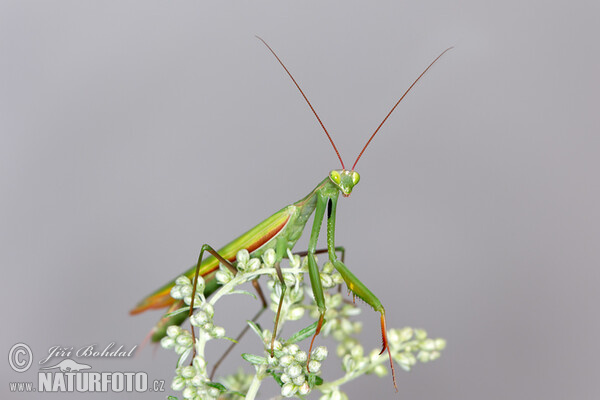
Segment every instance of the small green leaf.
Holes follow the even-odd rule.
[[[253,297],[256,301],[257,297],[255,294],[245,290],[235,290],[233,291],[232,291],[228,294],[241,294],[248,295],[252,297]]]
[[[309,326],[293,334],[286,342],[286,344],[291,344],[296,343],[305,339],[312,335],[316,332],[316,328],[318,323],[318,321],[315,322]],[[325,323],[325,320],[322,322]]]
[[[309,385],[311,388],[317,385],[322,385],[323,383],[323,379],[319,376],[315,374],[309,374],[308,377],[308,381]]]
[[[262,330],[259,325],[258,325],[252,321],[248,320],[247,322],[251,329],[258,335],[262,342],[263,337],[262,334]]]
[[[222,393],[226,392],[227,391],[226,387],[221,384],[217,382],[207,382],[206,385],[217,389]]]
[[[178,398],[174,396],[169,396],[168,395],[167,400],[178,400]]]
[[[246,395],[237,391],[229,391],[228,390],[227,395],[231,395],[240,396],[240,397],[245,398]]]
[[[189,306],[185,306],[185,307],[180,308],[172,312],[168,313],[163,316],[163,318],[169,318],[171,317],[185,312],[189,312]]]
[[[268,373],[271,374],[279,386],[282,387],[284,384],[281,378],[282,373],[279,373],[272,370],[267,370]]]
[[[252,354],[246,353],[242,353],[242,358],[254,365],[263,365],[267,364],[267,362],[266,358]]]
[[[239,342],[235,339],[227,336],[222,336],[221,339],[224,339],[232,342],[237,344]]]
[[[284,355],[287,353],[285,353],[281,350],[274,350],[274,357],[276,358],[280,358]],[[270,350],[266,350],[269,352],[270,352]]]
[[[177,363],[177,367],[179,367],[183,365],[186,360],[189,356],[192,351],[192,347],[191,347],[188,349],[183,353],[181,355]]]

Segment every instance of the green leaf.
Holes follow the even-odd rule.
[[[226,392],[227,390],[225,386],[217,382],[207,382],[206,385],[217,389],[222,393]]]
[[[232,342],[237,344],[239,342],[235,339],[227,336],[223,336],[223,337],[220,338],[223,339],[224,339]]]
[[[318,321],[317,321],[305,328],[304,328],[297,332],[292,335],[286,342],[286,344],[291,344],[296,343],[305,339],[311,336],[316,332],[316,328],[318,323]],[[325,323],[325,320],[322,322]]]
[[[168,395],[167,400],[178,400],[178,398],[174,396],[169,396]]]
[[[255,294],[245,290],[235,290],[233,291],[232,291],[228,294],[241,294],[248,295],[252,297],[253,297],[256,301],[257,297]]]
[[[189,312],[189,306],[184,306],[186,307],[183,307],[171,312],[164,315],[163,318],[169,318],[176,315],[186,312]]]
[[[315,374],[309,374],[308,379],[309,386],[312,388],[313,387],[317,385],[322,385],[323,383],[323,379],[319,376]]]
[[[258,335],[262,342],[263,339],[262,332],[262,330],[259,325],[258,325],[252,321],[248,320],[247,322],[251,329]]]
[[[192,351],[192,347],[191,347],[188,349],[183,353],[181,355],[177,363],[177,367],[178,367],[182,366],[191,353]]]
[[[267,362],[266,358],[252,354],[246,353],[242,353],[242,358],[254,365],[265,365],[268,363]]]
[[[282,387],[284,384],[281,378],[282,373],[279,373],[272,370],[267,370],[268,373],[271,374],[279,386]]]

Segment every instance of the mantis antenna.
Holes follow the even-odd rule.
[[[352,167],[353,171],[358,161],[374,137],[385,122],[392,113],[408,93],[428,70],[448,51],[454,47],[450,47],[445,50],[428,65],[428,66],[417,78],[404,93],[388,113],[376,129],[367,142],[357,157]]]
[[[284,69],[300,92],[315,116],[323,129],[335,151],[339,160],[341,161],[342,169],[346,169],[345,168],[344,164],[339,152],[332,139],[317,113],[304,93],[292,75],[284,64],[271,47],[260,37],[256,36],[257,40],[258,39],[267,47]]]
[[[352,167],[352,171],[354,170],[359,160],[375,136],[386,121],[400,103],[416,84],[425,74],[445,53],[453,48],[453,46],[445,50],[435,58],[415,80],[403,94],[388,113],[370,137],[361,151],[358,155]],[[323,129],[334,149],[343,169],[345,169],[343,161],[338,150],[331,137],[317,113],[295,79],[273,49],[261,37],[256,36],[270,51],[272,53],[291,79],[300,92]]]

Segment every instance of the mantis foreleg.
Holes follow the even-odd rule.
[[[329,257],[334,267],[340,274],[346,283],[350,291],[371,306],[375,311],[380,312],[381,316],[382,348],[380,355],[387,349],[389,356],[394,386],[398,390],[396,383],[392,357],[387,338],[386,327],[385,310],[379,299],[348,269],[342,261],[338,260],[335,251],[335,225],[336,209],[338,197],[335,196],[328,199],[327,240],[327,246],[329,250]]]

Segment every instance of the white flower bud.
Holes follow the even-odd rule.
[[[437,350],[441,350],[445,349],[446,345],[446,340],[441,338],[437,338],[439,339],[435,339],[435,347]]]
[[[328,307],[333,308],[337,308],[341,305],[343,304],[343,296],[339,293],[337,293],[332,296],[331,297],[328,303]],[[350,306],[353,308],[356,308],[352,306]]]
[[[182,347],[186,348],[191,346],[192,344],[192,339],[190,336],[186,335],[179,335],[175,340],[176,344]]]
[[[228,270],[220,269],[215,275],[216,279],[219,284],[224,285],[228,283],[232,278],[233,280],[233,274]]]
[[[294,355],[300,350],[299,346],[296,344],[291,344],[287,346],[286,346],[284,350],[285,351],[289,354],[293,356]]]
[[[184,296],[181,289],[186,286],[180,286],[176,285],[171,288],[170,295],[173,299],[181,300]]]
[[[283,373],[280,378],[281,380],[284,384],[289,383],[293,380],[285,373]]]
[[[302,374],[302,367],[298,364],[294,364],[296,363],[292,364],[288,367],[286,369],[286,373],[293,379]]]
[[[430,356],[429,352],[425,351],[420,351],[417,355],[417,357],[419,361],[424,363],[429,361],[430,360]]]
[[[176,391],[181,391],[186,385],[185,379],[184,378],[180,376],[176,376],[173,380],[172,385],[171,383],[171,388]]]
[[[208,390],[208,394],[213,397],[216,398],[218,397],[220,393],[219,389],[211,387]]]
[[[182,286],[189,286],[192,284],[190,280],[187,276],[183,275],[181,276],[179,276],[175,281],[175,285]]]
[[[212,330],[212,336],[215,338],[221,338],[225,336],[225,330],[223,327],[217,326]]]
[[[252,258],[247,264],[246,266],[246,270],[249,272],[252,272],[257,270],[260,268],[261,264],[260,260],[256,258]]]
[[[268,364],[271,366],[275,366],[279,365],[279,360],[274,355],[273,358],[270,354],[270,352],[268,352],[267,359]]]
[[[214,328],[214,324],[210,321],[208,322],[207,322],[203,325],[200,328],[207,332],[211,332]]]
[[[319,373],[321,367],[321,363],[318,361],[313,359],[313,360],[310,361],[308,365],[308,371],[311,373]]]
[[[304,314],[305,310],[302,306],[298,305],[290,308],[287,314],[287,319],[293,321],[301,319]]]
[[[202,306],[202,308],[207,314],[211,320],[214,316],[214,307],[209,303],[204,303]]]
[[[300,351],[296,353],[294,357],[297,362],[302,363],[306,361],[308,357],[307,353],[304,351]],[[296,384],[298,385],[302,384],[300,383],[301,384]]]
[[[421,349],[428,351],[431,351],[436,349],[435,341],[432,339],[427,339],[420,344]]]
[[[409,371],[410,371],[411,367],[416,363],[416,360],[412,353],[401,353],[395,358],[398,363],[404,370]]]
[[[364,352],[364,347],[363,349],[362,345],[357,345],[353,347],[350,352],[351,356],[355,358],[359,358],[363,356]]]
[[[268,249],[263,253],[262,257],[263,261],[268,268],[272,267],[275,264],[276,260],[276,255],[274,250],[272,249]]]
[[[432,351],[430,354],[430,360],[432,361],[440,357],[441,353],[438,351]]]
[[[187,367],[183,367],[181,371],[181,376],[187,379],[192,378],[195,374],[195,369],[191,366],[185,366]]]
[[[311,354],[311,358],[314,360],[318,361],[322,361],[326,358],[328,354],[328,349],[324,346],[319,346],[313,350]]]
[[[299,285],[294,285],[291,289],[289,293],[291,303],[296,303],[301,302],[304,298],[304,291],[303,291],[301,286]]]
[[[201,310],[193,314],[191,318],[190,319],[191,324],[196,327],[200,327],[207,323],[209,320],[207,313]]]
[[[304,374],[301,374],[294,378],[292,382],[297,386],[301,386],[306,380],[306,379]]]
[[[200,355],[196,355],[194,358],[193,362],[193,366],[196,370],[201,371],[205,369],[206,367],[206,363],[205,359],[201,356]]]
[[[333,280],[336,285],[339,285],[344,283],[343,277],[336,271],[331,275]]]
[[[175,342],[173,338],[166,336],[161,339],[161,346],[165,349],[170,349],[174,347],[175,346]]]
[[[236,255],[236,259],[238,263],[242,263],[246,264],[249,261],[250,257],[249,252],[245,249],[238,251]]]
[[[348,354],[347,354],[343,357],[342,362],[342,364],[344,371],[349,372],[354,370],[356,363],[354,359]]]
[[[332,287],[336,285],[335,284],[330,274],[320,273],[321,283],[322,281],[322,286],[327,289]]]
[[[415,332],[415,338],[418,340],[423,340],[427,338],[427,332],[423,329],[416,329]]]
[[[339,390],[335,390],[335,391],[331,393],[330,400],[342,400],[342,395]]]
[[[295,254],[291,254],[291,252],[288,248],[288,253],[289,263],[291,268],[299,268],[301,265],[301,260],[299,255]]]
[[[174,349],[176,353],[176,354],[181,355],[187,351],[188,351],[190,346],[182,346],[178,344],[176,344]]]
[[[284,397],[291,397],[296,393],[297,389],[297,387],[292,383],[288,383],[284,384],[281,390],[281,395]]]
[[[369,354],[368,359],[372,362],[373,362],[379,358],[380,354],[380,350],[376,349],[373,349]]]
[[[399,333],[399,341],[401,342],[405,342],[411,340],[413,336],[414,332],[412,328],[408,327],[401,329]]]
[[[284,367],[286,367],[292,364],[294,360],[293,356],[289,355],[283,355],[279,360],[279,364]]]
[[[275,340],[273,344],[273,350],[281,350],[283,346],[282,345],[280,341],[276,340]],[[271,350],[270,341],[268,345],[268,349],[269,351]]]
[[[309,385],[306,381],[299,387],[298,392],[301,395],[305,395],[309,394],[311,390]]]
[[[183,297],[191,296],[193,292],[193,287],[190,285],[186,285],[184,286],[180,286],[180,291]],[[197,291],[199,292],[198,288]]]
[[[373,371],[377,377],[382,377],[386,376],[388,372],[386,367],[380,364],[374,367]]]
[[[182,395],[185,399],[193,399],[196,393],[197,392],[195,388],[191,386],[188,386],[183,390]]]
[[[176,325],[172,325],[167,328],[166,332],[169,337],[174,338],[180,335],[182,331],[182,327]]]
[[[284,282],[288,288],[296,285],[297,279],[296,275],[295,275],[291,273],[283,273]]]

